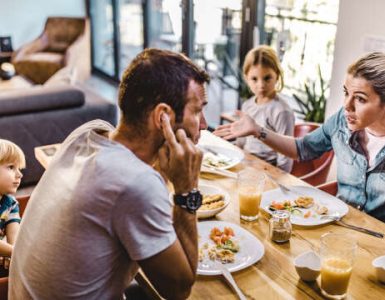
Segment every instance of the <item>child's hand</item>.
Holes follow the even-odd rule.
[[[0,266],[1,264],[4,268],[5,269],[9,269],[10,263],[11,258],[9,257],[0,257]]]

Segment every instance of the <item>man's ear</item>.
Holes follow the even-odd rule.
[[[159,130],[161,130],[162,126],[161,117],[164,113],[168,115],[169,117],[171,126],[174,126],[175,122],[175,114],[171,107],[167,104],[163,103],[159,103],[154,109],[152,114],[153,120],[155,127]]]

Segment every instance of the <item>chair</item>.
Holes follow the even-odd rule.
[[[28,201],[30,197],[30,195],[23,195],[21,196],[17,196],[16,198],[19,204],[19,213],[21,217],[22,217],[26,208]]]
[[[337,181],[331,181],[317,186],[317,188],[331,195],[336,196],[338,191],[338,186]]]
[[[7,300],[8,298],[8,277],[1,277],[0,280],[0,300]],[[22,216],[24,212],[27,205],[28,201],[30,197],[29,195],[22,195],[24,196],[20,196],[16,197],[19,203],[20,212],[20,216]]]
[[[303,122],[305,123],[300,123],[295,125],[294,132],[294,137],[302,137],[306,135],[308,133],[316,129],[320,126],[318,123],[308,122]]]
[[[308,183],[316,186],[325,183],[330,169],[331,164],[333,160],[334,154],[333,150],[325,153],[320,157],[316,159],[309,161],[304,161],[300,162],[298,161],[294,161],[292,170],[291,174],[298,177]],[[296,137],[301,137],[314,130],[320,126],[316,123],[305,122],[307,123],[295,124],[294,135]]]
[[[43,33],[35,40],[24,45],[13,54],[12,61],[18,74],[22,75],[34,82],[38,84],[42,84],[48,80],[51,76],[63,67],[69,67],[70,71],[75,70],[79,80],[84,80],[89,77],[90,71],[90,53],[89,24],[88,19],[84,18],[54,17],[49,17],[46,22]]]
[[[7,300],[8,298],[8,277],[4,277],[0,278],[0,300]]]

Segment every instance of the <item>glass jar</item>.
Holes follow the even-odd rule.
[[[270,220],[269,221],[269,234],[272,241],[279,243],[283,243],[289,241],[291,236],[292,228],[290,220],[290,214],[288,211],[278,210],[279,211],[274,211]]]

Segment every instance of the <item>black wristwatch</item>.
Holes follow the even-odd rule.
[[[188,193],[186,193],[179,195],[174,195],[174,204],[179,206],[185,209],[189,212],[195,214],[195,212],[199,209],[202,204],[202,196],[198,189],[194,189]]]

